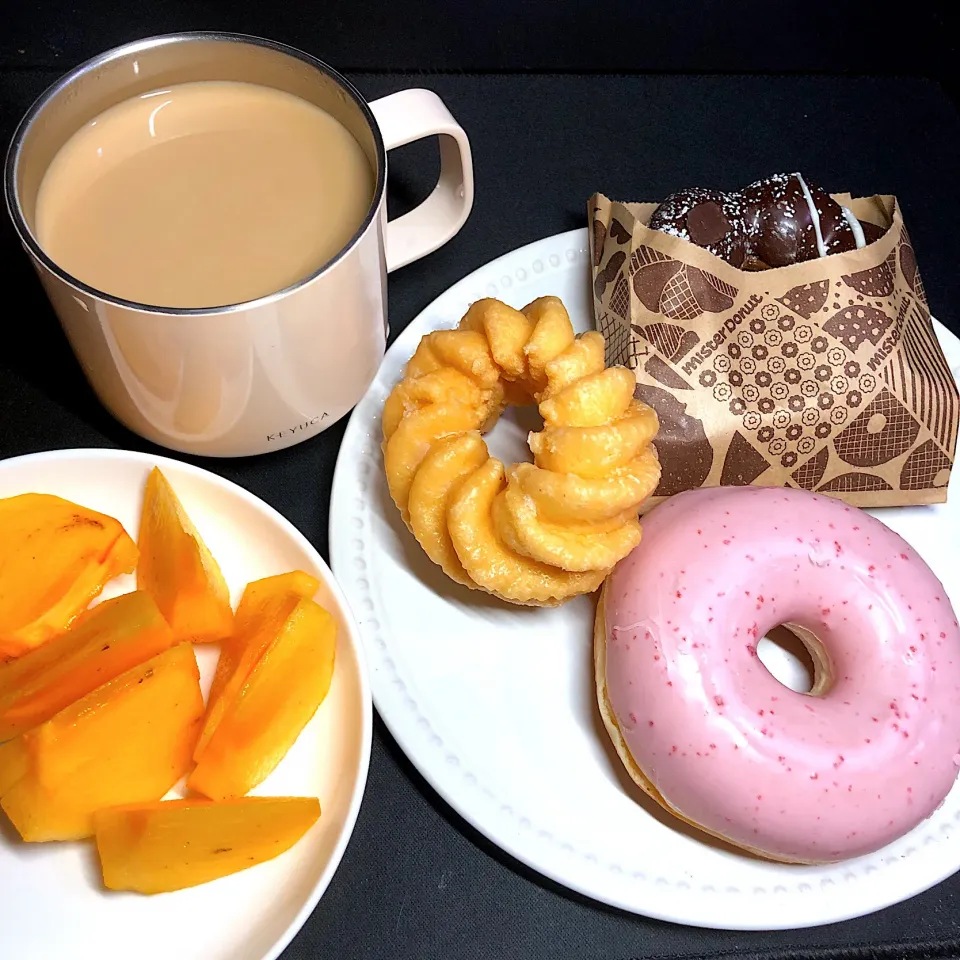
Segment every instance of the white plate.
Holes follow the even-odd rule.
[[[578,230],[535,243],[495,260],[450,288],[409,325],[389,352],[374,384],[355,409],[341,447],[332,493],[330,539],[332,564],[357,615],[368,658],[376,706],[401,747],[442,797],[496,844],[540,873],[593,898],[641,914],[683,923],[734,929],[785,928],[828,923],[870,912],[922,891],[960,868],[960,787],[933,818],[905,838],[876,855],[828,867],[783,866],[755,860],[703,839],[641,799],[613,753],[596,710],[592,666],[592,602],[584,597],[552,610],[513,608],[452,584],[430,563],[404,527],[388,495],[379,448],[381,406],[423,333],[455,325],[471,301],[492,295],[518,306],[547,293],[562,297],[580,331],[589,328],[591,315],[586,230]],[[960,605],[960,576],[948,531],[960,533],[960,496],[948,506],[886,510],[882,517],[924,555]],[[510,460],[529,459],[524,430],[508,410],[492,434],[492,451]],[[938,326],[954,371],[960,370],[960,342]],[[767,663],[785,680],[789,664],[772,648]]]
[[[136,537],[145,480],[154,464],[162,468],[221,567],[236,603],[247,581],[300,567],[322,581],[317,600],[336,616],[339,628],[334,678],[327,698],[274,773],[253,792],[260,795],[318,796],[323,811],[319,821],[293,849],[270,862],[202,886],[155,896],[108,892],[102,887],[93,843],[24,844],[0,813],[0,955],[18,960],[130,960],[271,960],[281,952],[312,911],[336,870],[355,823],[367,774],[372,730],[372,711],[363,652],[351,612],[327,565],[304,537],[276,511],[245,490],[213,474],[181,462],[132,452],[105,450],[67,450],[0,461],[0,498],[30,491],[53,493],[115,517]],[[196,648],[205,692],[218,656],[213,646]],[[111,582],[103,598],[134,589],[132,575]]]

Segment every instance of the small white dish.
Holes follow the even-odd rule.
[[[595,701],[592,658],[592,600],[582,597],[554,609],[515,608],[452,583],[429,561],[401,521],[387,490],[380,451],[382,405],[424,333],[456,324],[471,302],[490,295],[519,306],[548,293],[562,298],[580,332],[592,326],[586,229],[541,240],[487,264],[446,291],[412,322],[389,351],[373,385],[353,413],[340,450],[330,507],[331,562],[357,615],[368,658],[376,707],[403,750],[440,795],[489,839],[538,872],[582,894],[635,913],[686,924],[731,929],[770,929],[819,925],[863,915],[919,893],[960,869],[960,785],[933,817],[904,838],[872,856],[823,867],[789,866],[762,861],[710,840],[647,802],[623,771],[602,727]],[[921,553],[943,581],[955,605],[960,607],[960,568],[955,561],[960,521],[960,494],[947,505],[886,510],[879,515]],[[489,437],[493,453],[508,461],[529,459],[522,413],[508,410]],[[767,647],[766,664],[786,684],[798,682],[797,663],[776,647]],[[955,376],[960,372],[960,342],[937,323],[937,329]]]
[[[93,842],[23,844],[7,819],[0,813],[0,955],[21,960],[129,960],[274,960],[315,908],[336,870],[353,829],[366,782],[372,734],[372,709],[364,657],[353,615],[328,566],[301,533],[271,507],[238,486],[205,470],[170,459],[120,450],[64,450],[0,461],[0,498],[27,492],[52,493],[116,517],[136,539],[145,481],[154,465],[163,471],[222,568],[235,604],[247,581],[300,568],[322,581],[317,600],[335,616],[339,627],[334,675],[329,695],[274,773],[253,792],[258,795],[317,796],[321,801],[322,817],[292,850],[267,863],[204,885],[153,897],[104,890]],[[217,661],[216,645],[196,646],[205,693]],[[134,577],[125,575],[109,584],[102,599],[134,589]]]

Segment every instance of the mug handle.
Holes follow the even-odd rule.
[[[451,239],[462,227],[471,211],[474,195],[474,182],[471,150],[467,136],[440,98],[430,90],[414,88],[400,91],[370,103],[387,151],[427,136],[439,135],[440,157],[440,176],[437,184],[426,200],[412,210],[387,224],[385,247],[387,271],[391,272],[429,254]]]

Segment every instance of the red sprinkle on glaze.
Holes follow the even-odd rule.
[[[722,696],[716,695],[714,698],[716,705],[720,707],[724,706],[725,702]]]

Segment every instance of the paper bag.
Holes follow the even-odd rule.
[[[916,259],[895,198],[833,196],[861,219],[886,229],[880,238],[860,249],[775,269],[743,272],[688,241],[646,227],[656,204],[619,203],[597,194],[588,203],[596,327],[607,339],[607,363],[629,365],[637,379],[636,397],[655,408],[662,424],[655,443],[662,463],[662,479],[647,507],[686,489],[724,485],[788,486],[824,493],[860,507],[943,503],[955,455],[959,407],[957,386],[934,333]]]

